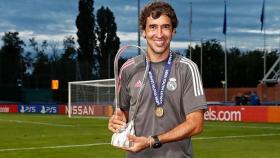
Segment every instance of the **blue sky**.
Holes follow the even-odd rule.
[[[5,32],[12,31],[18,31],[21,39],[25,41],[34,36],[37,40],[45,40],[59,42],[62,47],[63,37],[71,35],[76,36],[76,28],[75,21],[78,14],[78,0],[0,0],[0,38]],[[192,2],[193,17],[192,30],[192,37],[193,43],[198,42],[201,40],[216,39],[223,44],[224,40],[224,35],[222,34],[224,7],[224,0],[165,0],[172,5],[177,13],[179,24],[176,35],[172,43],[172,47],[183,49],[188,47],[190,37],[189,34],[189,14],[190,2]],[[263,34],[260,29],[261,25],[260,18],[263,0],[227,0],[227,48],[236,47],[243,49],[263,49]],[[102,6],[109,7],[113,12],[115,16],[118,29],[117,33],[121,40],[121,45],[132,44],[137,44],[137,0],[96,0],[94,3],[95,12]],[[267,48],[279,49],[279,41],[280,27],[280,0],[266,0],[266,15],[265,23]],[[151,0],[140,0],[141,4],[141,8]],[[144,46],[144,41],[142,38],[142,43]],[[3,44],[0,41],[0,46]]]

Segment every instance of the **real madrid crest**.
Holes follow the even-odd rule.
[[[167,84],[167,88],[169,91],[173,91],[176,90],[177,86],[176,79],[174,78],[170,78]]]

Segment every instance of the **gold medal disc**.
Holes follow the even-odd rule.
[[[162,117],[164,113],[164,111],[162,107],[157,107],[155,110],[155,115],[158,117]]]

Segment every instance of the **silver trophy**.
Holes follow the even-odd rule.
[[[115,87],[115,109],[119,108],[119,97],[118,86],[119,80],[118,75],[118,60],[122,53],[124,53],[127,48],[134,47],[141,50],[141,52],[145,54],[146,62],[146,66],[144,75],[142,79],[142,84],[137,95],[137,99],[136,106],[135,110],[131,119],[126,125],[126,126],[118,130],[118,132],[113,134],[112,136],[111,143],[113,146],[120,147],[129,147],[133,146],[132,142],[129,141],[127,137],[128,133],[130,135],[135,135],[134,123],[134,119],[136,115],[138,107],[139,107],[139,100],[142,94],[143,89],[145,85],[146,76],[147,76],[149,69],[149,61],[146,52],[141,47],[134,45],[126,45],[128,46],[124,46],[119,49],[118,52],[115,57],[114,64]],[[117,115],[117,110],[115,110],[115,115]]]

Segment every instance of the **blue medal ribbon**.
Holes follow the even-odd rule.
[[[151,65],[148,73],[150,85],[152,90],[155,102],[157,107],[163,106],[165,90],[167,88],[165,88],[167,83],[167,79],[169,78],[171,70],[172,64],[173,54],[171,51],[168,58],[168,60],[165,64],[163,75],[162,75],[160,84],[160,88],[159,90],[155,81],[154,72],[152,68],[152,66]]]

